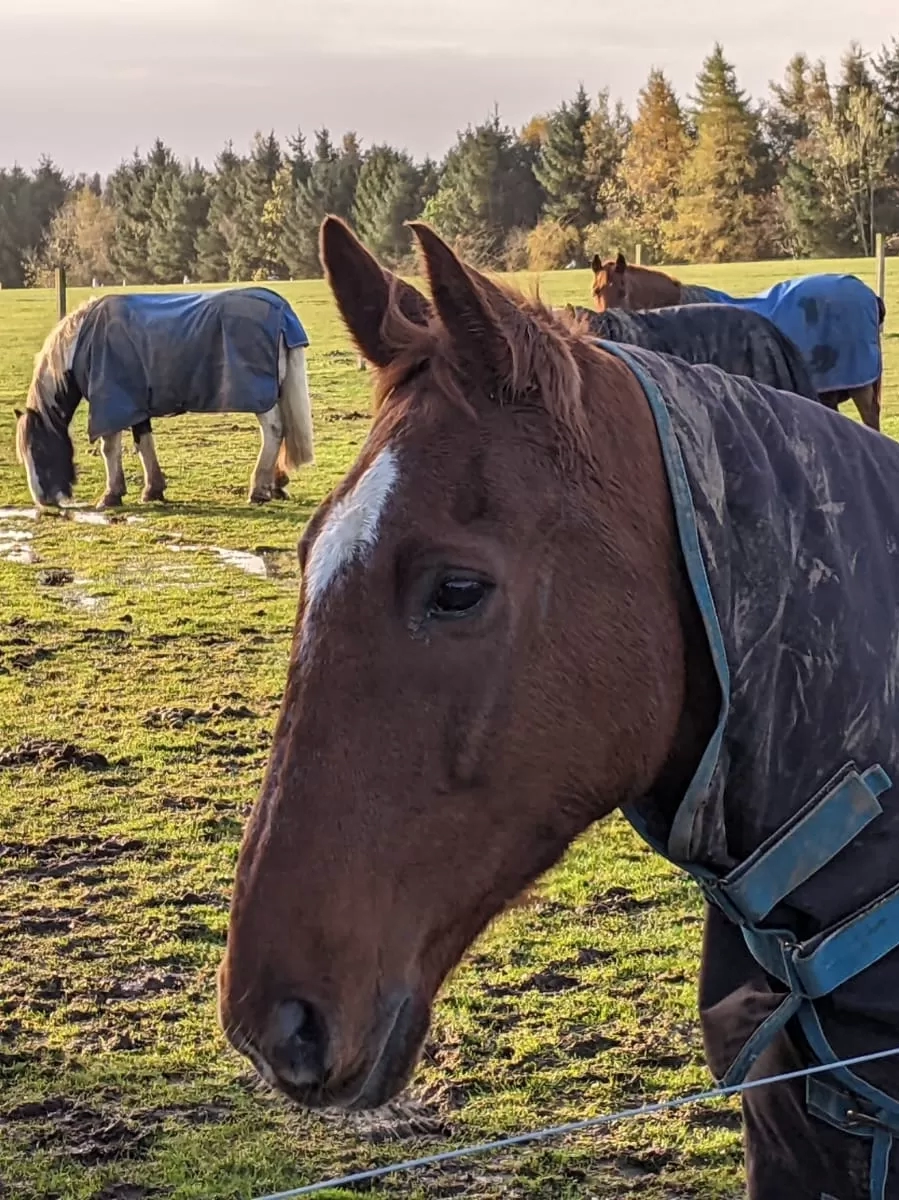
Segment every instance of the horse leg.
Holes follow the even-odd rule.
[[[882,376],[860,391],[855,398],[856,405],[865,425],[879,432],[880,428],[882,380]]]
[[[150,420],[146,420],[134,426],[132,430],[135,445],[141,460],[144,473],[145,486],[141,497],[142,502],[165,501],[166,478],[162,472],[157,458]]]
[[[127,490],[122,461],[122,436],[120,432],[101,438],[101,448],[106,474],[106,490],[97,504],[98,510],[120,506]]]
[[[273,492],[276,486],[275,468],[283,436],[283,422],[277,406],[258,416],[260,427],[262,445],[251,478],[249,497],[250,503],[265,503],[273,498]]]

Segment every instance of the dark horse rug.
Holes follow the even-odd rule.
[[[258,415],[273,408],[279,397],[278,364],[279,338],[282,334],[287,347],[308,346],[308,337],[287,300],[266,288],[238,288],[202,293],[120,295],[103,297],[88,311],[78,332],[71,373],[78,388],[89,403],[89,436],[92,441],[154,418],[185,413],[246,412]]]
[[[893,783],[899,775],[899,445],[824,408],[709,366],[690,366],[675,358],[603,341],[602,347],[622,359],[641,381],[657,425],[686,569],[706,633],[722,696],[719,723],[673,820],[647,798],[628,809],[628,818],[653,846],[696,878],[708,901],[699,1005],[708,1061],[719,1080],[729,1083],[899,1047],[899,796]],[[895,1200],[899,1195],[899,1151],[890,1165],[892,1139],[899,1136],[899,1057],[745,1093],[746,1170],[752,1200]]]
[[[575,314],[587,323],[590,333],[599,338],[675,355],[692,364],[711,363],[732,374],[744,375],[758,382],[816,400],[818,396],[803,357],[795,345],[771,322],[758,314],[718,304],[698,304],[632,311],[615,308],[602,313],[576,307]]]
[[[708,287],[683,287],[683,303],[709,302],[729,305],[767,317],[797,346],[808,364],[813,382],[818,392],[853,390],[874,383],[882,374],[880,334],[885,312],[883,303],[874,291],[853,275],[818,274],[780,282],[752,297],[736,297]]]

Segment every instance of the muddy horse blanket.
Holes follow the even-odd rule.
[[[708,366],[695,366],[645,350],[600,342],[629,366],[643,386],[658,429],[685,564],[717,673],[721,699],[718,725],[673,818],[647,798],[628,809],[628,818],[653,846],[695,878],[709,901],[700,994],[706,1053],[715,1075],[726,1083],[899,1047],[899,507],[899,445],[818,405]],[[752,1200],[881,1200],[899,1197],[899,1150],[890,1158],[891,1139],[899,1136],[899,1057],[745,1093],[747,1169]]]
[[[880,377],[882,370],[880,331],[885,312],[882,302],[874,291],[853,275],[818,274],[783,281],[754,296],[734,297],[711,288],[690,286],[682,289],[683,303],[688,304],[700,302],[726,304],[767,317],[798,347],[808,364],[813,382],[818,392],[849,390],[871,384]]]
[[[286,347],[308,346],[308,337],[288,301],[266,288],[240,288],[201,293],[109,295],[88,310],[78,333],[71,370],[75,382],[89,404],[89,436],[92,441],[154,418],[184,413],[243,412],[258,414],[271,410],[279,396],[279,339],[283,336]]]
[[[706,303],[635,311],[611,309],[601,313],[578,307],[574,313],[587,321],[590,332],[599,338],[675,355],[692,364],[711,363],[732,374],[744,375],[758,382],[816,400],[818,396],[803,357],[795,345],[768,319],[754,312],[723,305]]]

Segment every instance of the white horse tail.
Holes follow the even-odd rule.
[[[313,424],[304,346],[286,349],[285,358],[279,396],[279,409],[282,417],[284,433],[278,459],[278,467],[286,472],[314,462],[314,447]],[[283,339],[279,351],[279,359],[285,350]]]
[[[34,358],[34,370],[27,398],[27,407],[52,416],[57,407],[57,393],[62,392],[66,372],[71,369],[80,329],[87,312],[101,301],[102,297],[91,297],[54,325]]]

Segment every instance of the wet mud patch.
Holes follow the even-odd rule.
[[[90,1200],[150,1200],[150,1198],[171,1195],[171,1190],[122,1182],[116,1182],[106,1186],[91,1195]]]
[[[136,999],[182,992],[193,978],[187,972],[159,971],[143,971],[128,979],[106,981],[97,992],[97,998],[99,1002]]]
[[[182,728],[191,724],[204,724],[218,720],[233,720],[256,719],[258,715],[245,705],[224,705],[215,703],[208,708],[197,709],[188,706],[174,707],[160,707],[149,710],[144,716],[141,723],[149,729]]]
[[[87,913],[86,907],[61,906],[53,908],[44,907],[36,908],[23,908],[14,913],[0,913],[0,937],[5,932],[22,935],[43,936],[70,934]],[[55,991],[51,983],[42,990],[43,998],[53,999],[61,995],[61,991]]]
[[[564,1055],[579,1060],[587,1060],[592,1059],[620,1046],[621,1042],[615,1039],[596,1034],[572,1041],[563,1047]]]
[[[40,843],[0,843],[0,870],[9,878],[38,879],[75,876],[113,862],[122,857],[145,849],[145,843],[141,839],[113,837],[102,840],[98,835],[59,835]],[[16,865],[16,860],[23,858],[33,860],[30,864]]]
[[[44,587],[62,587],[74,582],[74,572],[67,568],[51,567],[39,571],[37,575],[37,583]]]
[[[126,1114],[112,1107],[104,1109],[78,1103],[66,1097],[52,1097],[42,1101],[20,1104],[0,1114],[0,1127],[6,1126],[16,1138],[30,1148],[46,1150],[56,1155],[73,1160],[84,1166],[95,1166],[125,1159],[144,1158],[164,1125],[171,1123],[186,1126],[206,1125],[225,1122],[232,1114],[232,1106],[225,1100],[193,1105],[170,1105]]]
[[[653,899],[641,899],[628,889],[621,887],[615,887],[594,898],[576,910],[579,915],[592,916],[627,915],[657,906],[657,901]]]
[[[29,639],[10,639],[4,646],[0,646],[0,673],[9,673],[13,671],[24,671],[52,657],[53,651],[48,648],[36,645]],[[14,645],[27,647],[27,649],[13,649]]]
[[[550,966],[550,968],[534,974],[518,982],[510,983],[488,984],[483,989],[488,996],[498,996],[519,995],[531,991],[546,994],[551,994],[571,990],[581,986],[583,980]]]
[[[73,743],[49,739],[32,738],[21,742],[17,747],[0,750],[0,768],[13,768],[32,765],[42,765],[51,770],[62,770],[74,767],[90,771],[105,770],[110,766],[108,759],[102,753],[82,749]]]
[[[345,411],[343,410],[331,410],[322,414],[320,419],[326,422],[359,422],[361,421],[370,422],[372,418],[371,413],[367,413],[356,410]]]
[[[95,1166],[122,1159],[142,1157],[147,1153],[158,1128],[134,1119],[127,1119],[114,1112],[100,1110],[60,1097],[39,1102],[22,1104],[0,1115],[0,1124],[9,1127],[16,1138],[30,1148],[45,1150],[61,1157],[75,1160],[83,1166]]]

